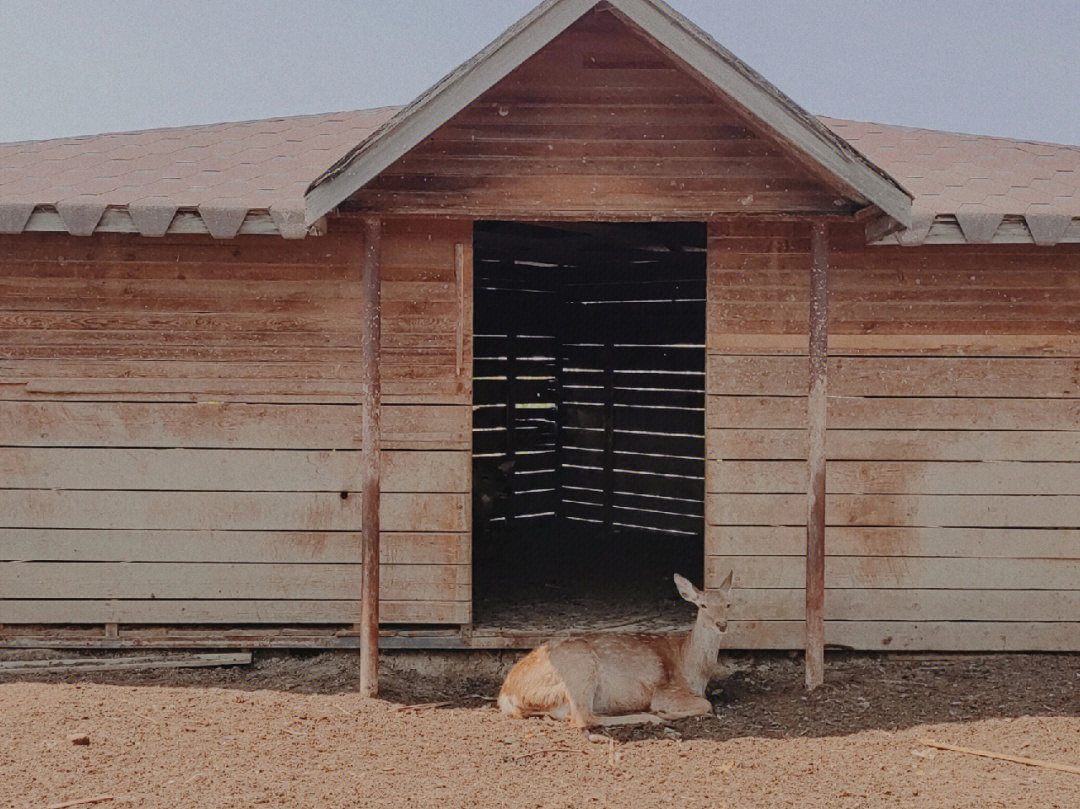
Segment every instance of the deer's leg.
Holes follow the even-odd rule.
[[[565,717],[573,727],[586,729],[595,725],[598,720],[594,712],[595,697],[598,685],[598,676],[594,659],[590,655],[584,654],[572,642],[553,648],[550,657],[553,670],[559,675],[564,693]]]
[[[652,724],[666,724],[666,720],[652,713],[636,713],[624,715],[599,717],[595,720],[597,725],[607,727],[629,725]]]
[[[706,715],[712,712],[712,704],[706,699],[693,694],[682,688],[659,689],[653,696],[650,707],[651,711],[666,720],[673,720],[702,715]]]
[[[593,702],[595,694],[595,688],[586,683],[576,688],[567,688],[567,698],[568,714],[567,719],[572,727],[587,729],[594,726],[598,723],[598,719],[593,710]]]

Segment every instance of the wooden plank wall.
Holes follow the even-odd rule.
[[[864,248],[856,234],[834,233],[828,450],[826,642],[866,649],[1080,649],[1080,342],[1080,251],[1067,247],[1047,249],[987,247]],[[797,649],[801,645],[806,498],[805,442],[807,243],[794,231],[769,243],[749,234],[733,241],[728,228],[717,225],[710,240],[710,345],[708,582],[715,584],[734,566],[741,604],[732,645]]]
[[[364,210],[470,215],[479,218],[548,220],[561,218],[653,220],[658,217],[693,221],[722,212],[845,212],[851,205],[787,156],[778,146],[643,35],[631,29],[608,10],[601,8],[587,14],[356,194],[351,203]]]
[[[0,241],[0,436],[0,623],[351,623],[358,616],[360,544],[359,435],[357,229],[337,221],[332,235],[292,243],[254,237],[218,242],[195,236],[151,240],[112,235],[87,238],[27,234]],[[449,223],[390,223],[386,225],[384,287],[383,527],[382,613],[386,622],[461,623],[469,621],[470,579],[468,531],[469,367],[466,307],[469,269],[469,228]]]

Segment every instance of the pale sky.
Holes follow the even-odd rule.
[[[0,142],[356,109],[407,102],[481,48],[535,4],[533,0],[0,0]],[[668,0],[813,114],[1080,145],[1080,3],[1075,0]]]

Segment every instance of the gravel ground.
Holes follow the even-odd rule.
[[[85,798],[112,796],[100,807],[440,807],[752,807],[1075,807],[1080,804],[1080,775],[931,749],[920,742],[926,739],[1080,766],[1080,655],[917,656],[849,655],[830,657],[826,686],[810,697],[801,689],[802,665],[787,656],[734,657],[731,674],[712,691],[717,716],[686,720],[667,727],[619,728],[598,744],[557,722],[505,718],[489,702],[510,659],[489,658],[464,677],[422,676],[386,659],[380,700],[357,696],[355,660],[343,655],[266,658],[246,668],[0,678],[0,807],[44,807]],[[89,744],[73,744],[72,736],[86,736]]]

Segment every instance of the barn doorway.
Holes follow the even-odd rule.
[[[517,223],[477,222],[474,235],[473,569],[475,625],[528,632],[635,626],[659,628],[684,622],[688,614],[670,579],[677,572],[701,582],[704,557],[705,332],[706,326],[706,227],[698,223]]]

